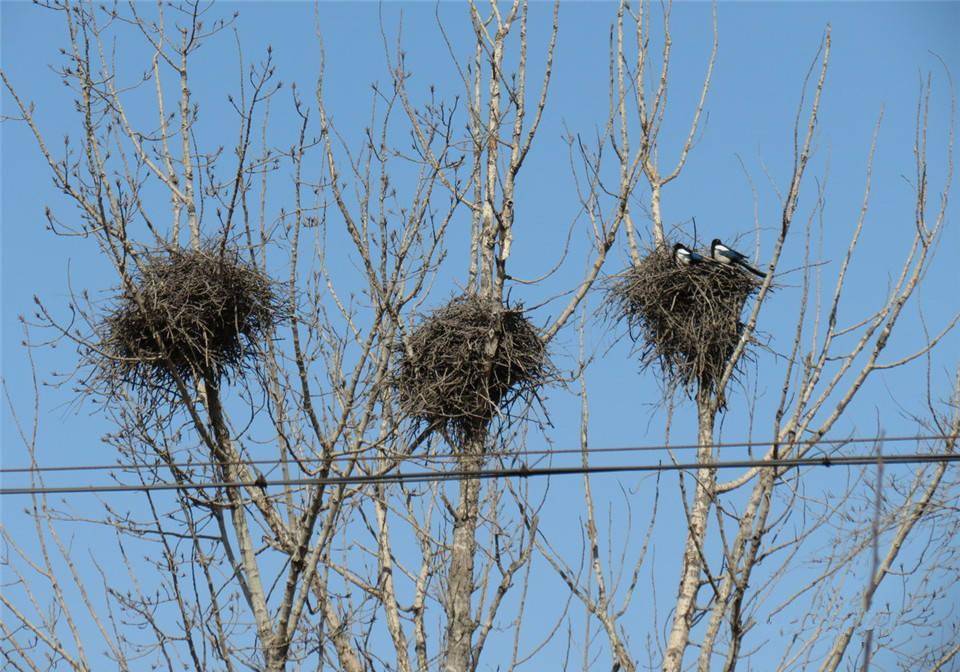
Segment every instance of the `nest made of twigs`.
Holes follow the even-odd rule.
[[[626,324],[639,352],[642,366],[659,365],[669,390],[681,386],[691,393],[696,389],[707,391],[714,390],[742,334],[741,315],[746,302],[759,289],[759,283],[740,269],[708,260],[689,266],[677,266],[668,244],[653,250],[637,264],[616,276],[609,290],[612,315]]]
[[[532,401],[537,391],[548,379],[550,368],[546,347],[537,330],[525,317],[520,307],[511,308],[496,300],[466,295],[457,297],[424,318],[410,334],[405,344],[399,347],[401,354],[393,377],[403,414],[436,429],[444,429],[461,443],[484,432],[494,417],[510,418],[512,405],[519,400]]]
[[[94,357],[100,379],[112,389],[125,385],[146,396],[173,392],[177,378],[185,382],[206,378],[214,382],[239,375],[254,365],[260,347],[271,335],[282,314],[284,304],[271,279],[259,268],[241,259],[239,250],[212,245],[198,250],[174,249],[141,254],[128,282],[120,288],[113,309],[99,325],[99,343]]]

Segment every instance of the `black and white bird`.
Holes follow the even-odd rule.
[[[715,261],[724,264],[737,266],[761,278],[766,277],[766,274],[754,267],[747,261],[747,257],[743,254],[727,246],[719,239],[714,239],[711,244],[711,258]]]
[[[676,263],[682,266],[690,266],[704,262],[704,258],[698,253],[689,249],[681,243],[678,243],[673,246],[673,256]]]

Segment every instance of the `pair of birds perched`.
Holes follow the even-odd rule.
[[[710,259],[715,262],[739,267],[761,278],[767,275],[751,265],[745,255],[727,246],[719,239],[713,239],[710,249]],[[706,260],[704,256],[688,248],[680,243],[673,245],[673,256],[676,263],[682,266],[690,266],[702,263]]]

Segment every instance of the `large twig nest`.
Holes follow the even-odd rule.
[[[466,295],[454,299],[428,316],[412,331],[404,347],[395,372],[395,381],[401,410],[409,417],[425,422],[432,428],[449,430],[457,440],[462,442],[484,431],[494,416],[510,418],[510,408],[518,401],[531,401],[539,388],[547,381],[550,367],[546,348],[537,331],[518,308],[510,308],[497,301]]]
[[[125,384],[146,396],[173,391],[177,377],[186,382],[205,376],[215,379],[235,377],[254,365],[259,348],[271,334],[281,315],[283,303],[272,281],[262,270],[242,260],[238,250],[211,245],[208,249],[163,251],[142,255],[127,287],[121,287],[113,310],[100,324],[100,341],[96,357],[100,378],[112,388]]]
[[[697,388],[708,391],[715,388],[742,334],[741,314],[748,299],[759,287],[758,282],[737,268],[706,260],[699,264],[685,267],[676,265],[669,245],[654,250],[638,263],[617,276],[610,288],[613,315],[626,323],[639,352],[642,366],[658,364],[665,377],[668,390],[681,386],[691,392]]]

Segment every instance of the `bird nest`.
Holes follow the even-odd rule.
[[[462,447],[468,440],[484,433],[493,417],[509,418],[514,403],[533,400],[538,388],[548,381],[550,366],[546,348],[537,331],[524,316],[520,307],[512,308],[492,300],[466,294],[454,299],[425,318],[409,335],[393,377],[402,413],[435,429],[447,430]]]
[[[259,347],[271,334],[281,315],[284,304],[271,280],[262,270],[241,260],[239,251],[211,246],[206,249],[161,251],[140,255],[138,267],[131,275],[130,282],[119,291],[113,311],[107,315],[99,326],[100,341],[94,357],[100,380],[113,389],[125,385],[149,398],[175,391],[177,380],[190,381],[207,377],[215,381],[240,375],[255,364]]]
[[[617,276],[610,287],[611,312],[617,320],[626,322],[644,367],[657,364],[664,374],[668,389],[682,387],[692,393],[695,389],[714,391],[742,334],[741,314],[747,301],[759,288],[759,283],[735,267],[709,261],[685,267],[676,265],[670,247],[665,245],[654,250],[638,263]]]

